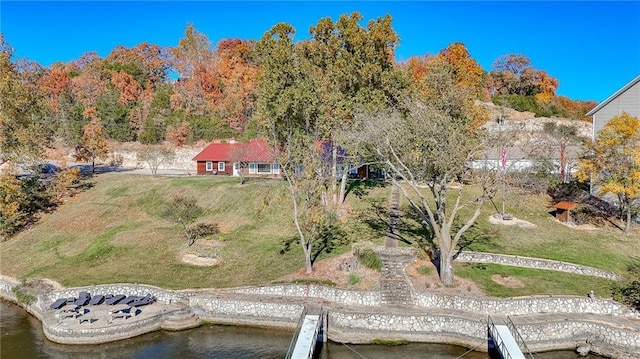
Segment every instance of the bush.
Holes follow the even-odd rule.
[[[23,288],[24,284],[12,288],[12,291],[16,296],[18,303],[26,304],[30,304],[35,301],[36,297],[32,295],[27,293]]]
[[[361,264],[367,267],[375,270],[380,271],[382,267],[382,262],[380,256],[371,248],[362,248],[354,245],[354,254],[355,256]]]
[[[606,226],[607,222],[606,218],[603,217],[600,211],[592,208],[590,206],[580,205],[573,211],[572,216],[573,221],[578,225],[589,224],[598,227],[602,227]]]
[[[351,273],[349,276],[349,280],[348,280],[350,285],[355,285],[361,280],[362,276],[360,273]]]
[[[640,280],[634,280],[632,282],[620,285],[615,285],[612,289],[612,293],[613,299],[617,301],[628,305],[637,310],[640,310]]]

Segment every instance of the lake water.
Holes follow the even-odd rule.
[[[284,358],[293,332],[276,330],[228,326],[206,325],[194,329],[177,332],[160,331],[147,334],[131,339],[101,345],[81,346],[62,345],[50,342],[44,336],[40,322],[16,305],[0,300],[0,358],[4,359],[65,358],[105,359],[110,358],[133,359],[206,358],[255,359]],[[418,358],[427,359],[455,359],[464,354],[463,359],[487,359],[487,353],[471,352],[461,347],[437,344],[411,344],[396,346],[364,345],[345,345],[334,343],[327,343],[320,354],[321,359],[365,358],[404,359]],[[535,358],[544,359],[578,359],[577,354],[569,351],[543,353]],[[597,356],[589,356],[590,359],[602,358]]]

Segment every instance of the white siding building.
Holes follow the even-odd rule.
[[[610,119],[625,112],[634,117],[640,118],[640,76],[638,76],[586,114],[588,116],[592,116],[593,130],[593,138],[595,139],[598,133]]]

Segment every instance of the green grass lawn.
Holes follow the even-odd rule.
[[[67,286],[122,282],[150,284],[174,289],[185,288],[229,287],[270,283],[303,267],[304,259],[298,244],[291,245],[289,251],[283,251],[286,242],[295,238],[296,233],[291,216],[291,206],[283,181],[253,179],[241,187],[237,178],[199,176],[172,178],[109,173],[96,176],[90,180],[92,187],[70,199],[56,211],[44,215],[36,225],[0,245],[0,272],[22,279],[37,277],[51,278]],[[530,229],[492,225],[487,218],[496,211],[489,203],[485,207],[473,232],[486,239],[472,243],[469,249],[561,260],[612,271],[628,277],[627,266],[640,257],[640,234],[637,229],[629,236],[612,227],[587,231],[572,229],[556,222],[549,213],[551,209],[545,197],[511,195],[507,202],[507,210],[518,218],[532,222],[537,226]],[[612,282],[584,276],[494,265],[456,264],[456,275],[473,280],[488,294],[498,296],[514,296],[538,294],[584,294],[592,288],[600,295],[605,295]],[[336,246],[328,253],[320,255],[319,260],[349,251],[354,241],[368,241],[381,244],[384,238],[386,214],[375,214],[370,203],[377,201],[386,207],[390,186],[357,187],[348,197],[349,215],[341,219],[342,233]],[[179,225],[164,217],[168,200],[177,193],[195,196],[206,213],[197,221],[218,223],[221,232],[213,235],[211,241],[199,240],[193,247],[188,247]],[[185,264],[181,259],[182,254],[194,251],[201,253],[214,253],[221,259],[216,266],[201,267]],[[494,274],[509,275],[526,284],[520,288],[504,288],[490,279]]]

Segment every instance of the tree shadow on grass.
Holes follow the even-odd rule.
[[[440,276],[440,251],[436,246],[434,242],[434,235],[430,230],[428,224],[424,224],[422,219],[416,211],[409,207],[401,207],[398,212],[397,228],[393,228],[390,219],[390,211],[386,200],[378,199],[370,199],[369,203],[371,210],[361,215],[361,220],[381,236],[386,235],[415,248],[422,252],[421,254],[428,258],[436,268]],[[480,227],[475,224],[463,234],[457,245],[457,250],[453,257],[454,261],[459,256],[462,251],[468,248],[473,244],[482,246],[490,243],[491,236],[495,236],[495,232],[490,229]],[[456,224],[452,229],[452,233],[456,233],[463,224]]]
[[[318,259],[321,254],[328,254],[340,247],[348,244],[348,240],[343,230],[337,225],[333,224],[322,228],[314,242],[311,255],[311,263],[314,264]],[[283,248],[280,250],[280,254],[283,255],[291,250],[293,245],[300,245],[300,238],[297,236],[293,236],[282,241]]]
[[[347,188],[345,193],[345,197],[351,193],[355,195],[361,199],[365,197],[369,194],[370,190],[374,188],[384,188],[389,184],[385,181],[377,179],[355,179],[353,180],[349,180],[347,184]]]

